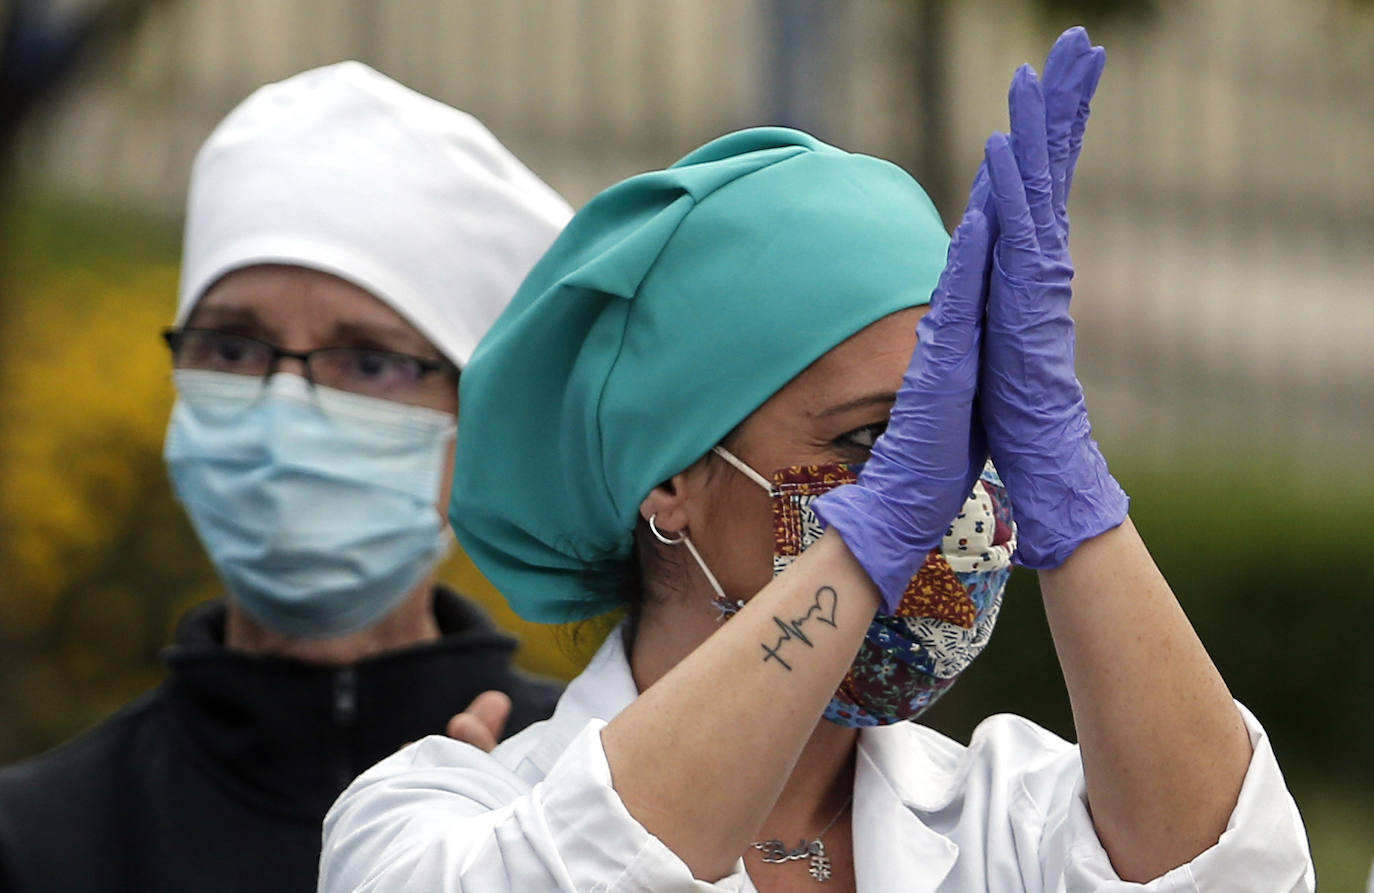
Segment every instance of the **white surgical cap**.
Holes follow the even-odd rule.
[[[456,364],[465,365],[475,346],[572,214],[564,200],[518,161],[472,116],[415,92],[358,62],[344,62],[306,72],[257,90],[221,121],[198,154],[191,174],[177,320],[180,326],[209,287],[232,270],[258,264],[288,264],[328,272],[363,288],[395,309]]]

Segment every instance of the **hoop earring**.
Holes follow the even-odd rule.
[[[660,531],[656,525],[656,512],[649,517],[648,522],[652,534],[659,542],[669,545],[678,545],[683,543],[686,539],[686,535],[684,531],[677,532],[676,538],[670,538]]]

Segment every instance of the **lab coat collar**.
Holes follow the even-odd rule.
[[[952,840],[926,826],[920,815],[946,806],[956,794],[962,773],[959,746],[935,732],[910,723],[861,730],[855,771],[854,842],[858,890],[867,891],[902,890],[906,893],[933,893],[955,864],[960,849]],[[624,648],[623,625],[612,632],[582,674],[570,683],[527,758],[544,775],[591,719],[610,721],[639,696]]]
[[[962,789],[969,769],[968,749],[938,732],[913,722],[905,722],[887,726],[867,727],[861,730],[859,741],[860,753],[867,755],[901,801],[918,812],[937,812],[949,806]]]
[[[633,678],[624,645],[624,623],[612,631],[583,672],[570,682],[540,735],[538,742],[525,758],[539,769],[541,777],[546,775],[577,734],[593,719],[609,722],[633,702],[639,694]]]
[[[957,764],[952,765],[942,745],[946,740],[911,724],[861,729],[855,772],[854,795],[854,856],[857,888],[860,892],[901,890],[905,893],[934,893],[955,864],[960,849],[952,840],[926,826],[920,814],[949,801],[955,790]]]

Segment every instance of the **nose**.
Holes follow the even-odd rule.
[[[310,374],[306,363],[300,358],[284,356],[278,356],[273,367],[269,372],[269,375],[283,373],[292,374],[310,380]]]
[[[313,378],[305,358],[301,356],[291,356],[278,352],[274,358],[266,377],[270,379],[277,374],[289,374],[305,380],[313,386]]]

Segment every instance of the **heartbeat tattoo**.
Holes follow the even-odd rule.
[[[780,656],[779,651],[785,643],[794,639],[810,647],[814,647],[810,639],[803,633],[802,628],[808,621],[814,619],[833,628],[836,627],[835,617],[838,597],[835,589],[829,586],[823,586],[815,593],[814,602],[803,616],[786,621],[774,615],[772,619],[782,633],[772,647],[760,643],[765,654],[764,662],[775,661],[788,671],[792,669],[790,664]]]

